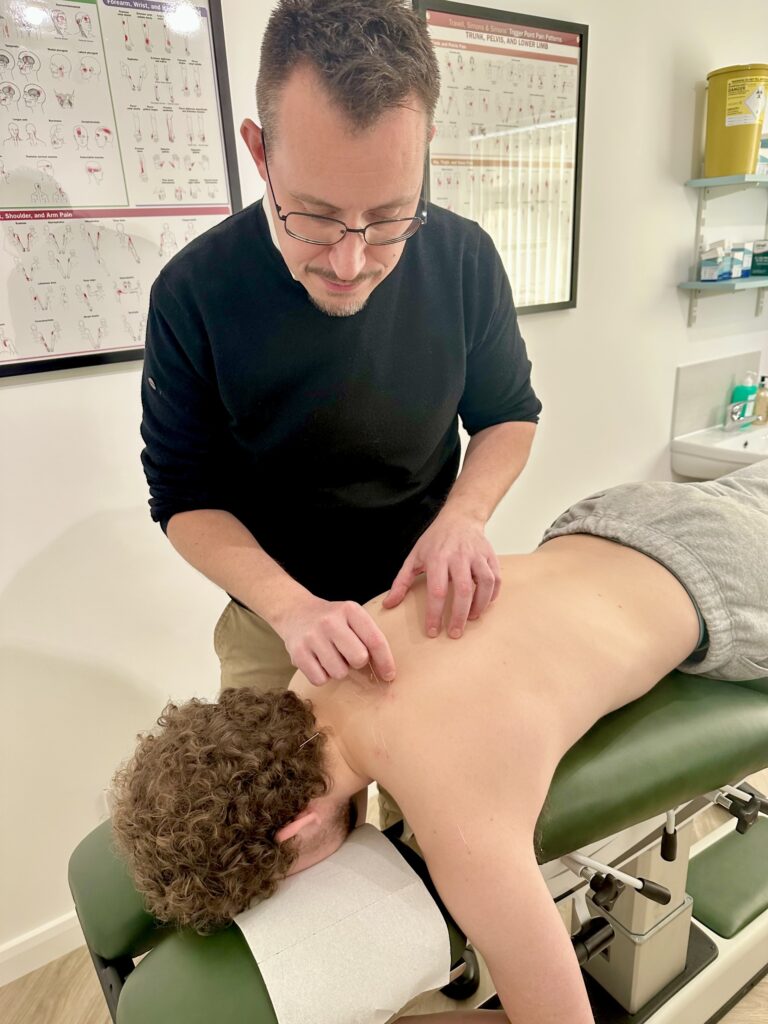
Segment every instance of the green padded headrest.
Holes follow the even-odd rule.
[[[723,784],[734,782],[768,765],[768,678],[743,683],[725,682],[673,672],[642,697],[604,717],[568,751],[559,764],[537,825],[536,850],[538,863],[543,864],[680,805]]]
[[[128,978],[119,999],[116,1024],[278,1024],[271,1001],[257,964],[243,935],[234,924],[223,931],[204,937],[188,930],[167,935]]]
[[[108,961],[124,955],[135,957],[149,950],[163,935],[165,930],[158,927],[154,919],[144,908],[142,900],[134,888],[125,866],[112,849],[111,820],[106,820],[84,838],[70,857],[68,875],[69,884],[87,942],[92,950]]]
[[[124,955],[135,957],[157,945],[168,934],[181,935],[176,929],[160,928],[154,919],[144,908],[141,898],[134,889],[125,865],[112,848],[111,822],[107,820],[98,826],[80,843],[71,856],[69,866],[69,885],[77,908],[84,934],[91,949],[108,961]],[[459,959],[466,946],[466,938],[454,922],[435,889],[423,860],[407,846],[390,836],[390,841],[422,880],[446,920],[449,936],[452,964]],[[244,941],[235,927],[237,938],[226,940],[231,951],[231,942]],[[160,960],[173,954],[165,948]],[[251,956],[246,944],[247,957]]]
[[[117,1024],[212,1024],[278,1024],[270,997],[248,944],[237,926],[233,925],[223,931],[203,938],[190,931],[177,931],[165,937],[128,978],[118,1002]],[[389,836],[392,843],[421,878],[442,911],[448,926],[452,964],[457,961],[466,948],[466,940],[451,919],[434,888],[423,861],[405,845]],[[355,985],[354,976],[350,974],[350,984]]]

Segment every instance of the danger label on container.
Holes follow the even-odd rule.
[[[762,123],[766,106],[766,79],[757,75],[729,79],[727,83],[726,114],[725,123],[727,127],[758,124]]]

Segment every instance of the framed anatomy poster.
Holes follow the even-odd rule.
[[[438,0],[414,0],[414,6],[426,19],[441,69],[441,92],[435,119],[437,132],[430,148],[430,197],[433,202],[479,222],[492,235],[509,274],[518,311],[523,313],[571,307],[576,305],[581,166],[587,45],[587,26]]]
[[[240,207],[219,0],[59,0],[0,0],[0,376],[138,358],[142,356],[149,290],[162,265],[187,242]]]

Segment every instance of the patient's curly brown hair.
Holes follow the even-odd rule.
[[[332,785],[324,767],[325,734],[317,729],[311,703],[290,691],[258,692],[250,688],[223,690],[217,704],[195,698],[180,706],[169,702],[157,720],[160,730],[141,735],[133,758],[115,773],[112,825],[116,850],[125,861],[148,910],[160,921],[193,928],[204,935],[225,926],[253,901],[270,897],[299,855],[294,838],[279,843],[274,834],[306,808],[310,801],[329,792]]]

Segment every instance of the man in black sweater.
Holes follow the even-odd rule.
[[[265,198],[196,239],[166,266],[152,288],[143,383],[143,461],[151,493],[151,512],[182,556],[233,597],[215,631],[224,685],[286,686],[296,665],[316,686],[367,664],[382,679],[393,679],[396,667],[386,640],[361,603],[390,588],[387,606],[397,606],[418,574],[427,574],[426,633],[460,637],[468,619],[477,619],[499,591],[500,565],[484,533],[485,522],[527,462],[540,411],[506,273],[490,238],[477,224],[423,202],[424,164],[439,87],[439,71],[425,24],[401,0],[281,0],[270,20],[263,44],[257,95],[263,128],[246,119],[240,131],[267,187]],[[460,476],[459,417],[471,438]]]

